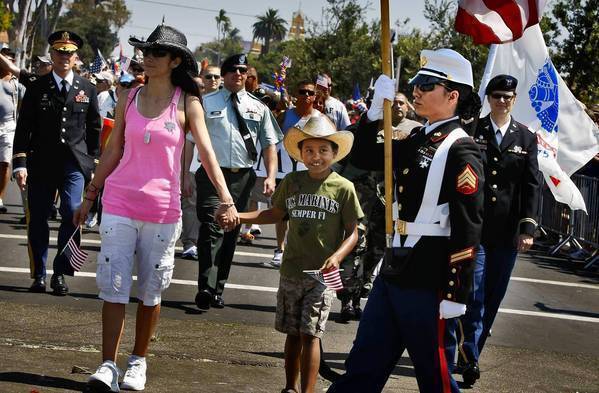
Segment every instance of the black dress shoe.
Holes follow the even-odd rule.
[[[212,306],[210,307],[221,309],[225,307],[224,301],[220,295],[215,295],[212,299],[210,305]]]
[[[195,298],[195,303],[197,307],[201,310],[207,310],[210,308],[210,304],[213,297],[213,296],[210,291],[209,291],[205,289],[204,290],[200,290],[197,294]]]
[[[42,293],[46,292],[46,285],[45,278],[43,277],[37,277],[39,278],[35,278],[33,283],[30,287],[29,290],[31,292],[38,293]]]
[[[64,275],[60,274],[53,274],[51,278],[51,283],[50,285],[53,290],[53,294],[59,296],[65,296],[68,292],[68,288],[65,281]]]
[[[347,323],[355,318],[355,311],[353,307],[348,303],[349,304],[343,304],[341,310],[339,317],[339,321],[342,323]]]
[[[476,381],[480,378],[480,371],[479,366],[477,362],[473,362],[475,363],[470,363],[465,366],[464,367],[462,373],[464,384],[470,386],[474,385]]]

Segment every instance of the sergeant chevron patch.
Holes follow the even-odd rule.
[[[467,195],[475,193],[478,189],[478,177],[472,168],[468,163],[463,171],[457,176],[456,186],[456,190],[461,193]]]

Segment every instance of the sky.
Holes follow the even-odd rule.
[[[239,29],[244,40],[252,40],[252,25],[256,20],[256,15],[264,14],[269,7],[278,9],[280,16],[287,20],[289,28],[291,21],[292,13],[300,9],[309,20],[320,21],[323,7],[327,4],[325,0],[280,0],[276,2],[272,0],[176,0],[126,0],[126,4],[132,15],[128,23],[119,32],[119,37],[124,53],[130,55],[133,48],[126,42],[131,35],[146,38],[165,16],[165,24],[178,28],[186,35],[188,42],[188,47],[193,50],[204,42],[208,42],[216,38],[216,25],[215,18],[220,8],[224,9],[231,20],[233,26]],[[416,27],[427,30],[429,25],[423,16],[424,0],[390,0],[390,21],[393,29],[397,20],[403,21],[406,17],[411,18],[406,28]],[[380,5],[378,0],[358,0],[363,5],[370,3],[366,17],[369,21],[380,17]]]

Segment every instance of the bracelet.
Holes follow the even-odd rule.
[[[235,206],[235,203],[220,203],[220,206],[231,207]]]
[[[93,199],[87,198],[87,196],[85,196],[84,199],[85,200],[92,202],[95,202],[95,198]]]

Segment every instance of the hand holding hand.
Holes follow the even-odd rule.
[[[238,213],[234,204],[233,205],[225,204],[221,204],[217,209],[215,213],[215,219],[224,230],[228,232],[233,230],[236,226],[240,224],[240,221]]]

